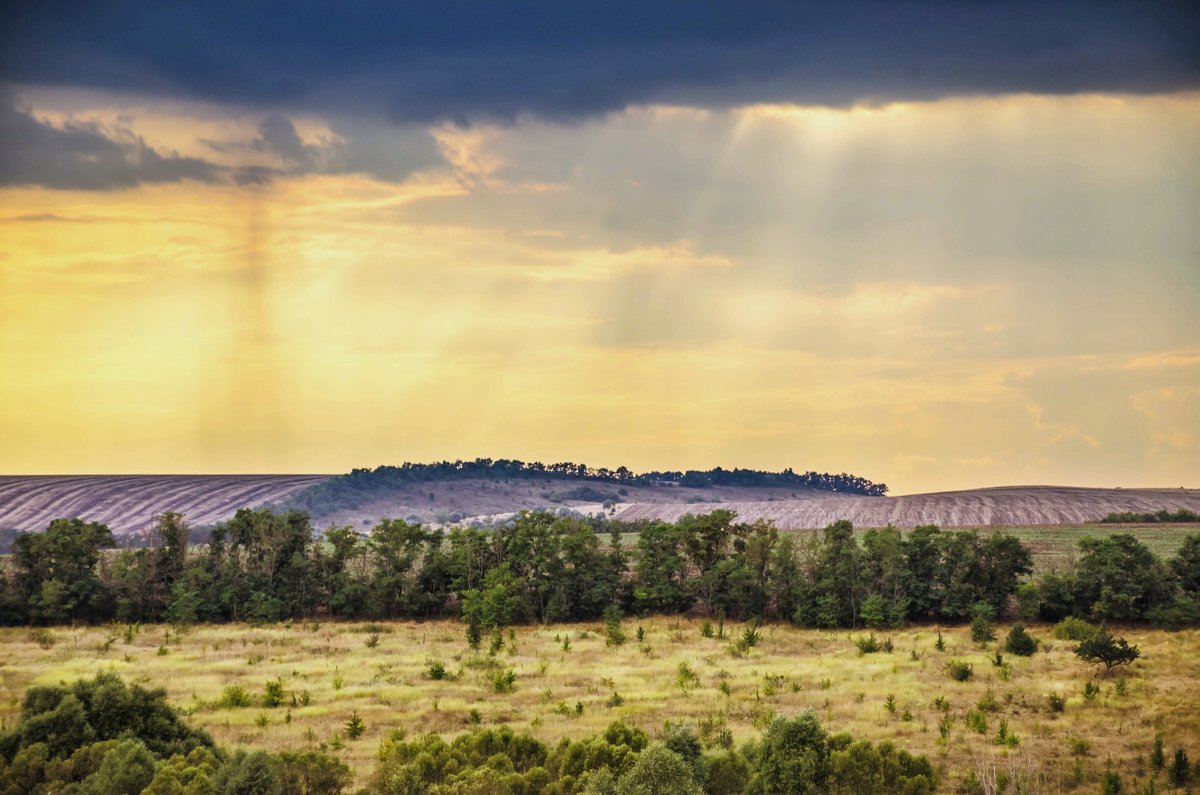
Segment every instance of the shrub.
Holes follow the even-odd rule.
[[[879,652],[881,648],[874,634],[873,632],[870,635],[857,637],[855,641],[856,646],[860,655]]]
[[[1000,704],[996,699],[993,691],[989,688],[985,693],[984,697],[980,699],[977,704],[977,708],[982,711],[989,712],[1000,712]]]
[[[761,634],[756,620],[752,620],[743,632],[742,638],[742,642],[746,647],[751,648],[756,646],[761,638]]]
[[[1010,653],[1020,656],[1032,656],[1038,648],[1038,641],[1026,631],[1023,623],[1017,622],[1011,629],[1006,639],[1005,650]]]
[[[347,737],[352,740],[358,739],[365,731],[365,723],[355,710],[345,724],[346,733]]]
[[[497,671],[492,678],[492,684],[495,693],[509,693],[513,691],[516,677],[514,670],[511,667],[502,671]]]
[[[1007,719],[1001,718],[996,736],[994,742],[998,745],[1004,745],[1008,747],[1016,747],[1019,743],[1019,737],[1014,733],[1009,731]]]
[[[678,665],[676,682],[683,695],[688,695],[699,683],[699,677],[685,660]]]
[[[1082,641],[1090,638],[1097,633],[1097,628],[1086,621],[1075,617],[1066,617],[1056,624],[1053,630],[1054,637],[1060,640]]]
[[[41,627],[30,629],[29,634],[29,638],[41,648],[47,650],[53,647],[55,643],[55,637],[49,628]]]
[[[1084,686],[1083,694],[1085,699],[1090,704],[1100,692],[1100,687],[1093,682],[1089,681]]]
[[[956,681],[966,681],[972,678],[973,674],[973,665],[967,662],[960,660],[952,660],[946,663],[947,672],[952,679]]]
[[[1156,734],[1150,755],[1150,763],[1153,768],[1157,770],[1161,770],[1165,763],[1163,738],[1161,734]]]
[[[995,634],[992,613],[981,609],[973,610],[974,616],[971,623],[971,638],[974,643],[986,643],[995,640],[996,636]]]
[[[264,687],[264,693],[262,699],[262,706],[268,708],[275,708],[280,706],[284,703],[285,693],[281,679],[277,678],[276,679],[267,681]]]
[[[435,660],[431,660],[428,664],[428,671],[430,679],[438,681],[447,679],[448,673],[446,667],[441,661]]]
[[[979,734],[985,734],[988,728],[986,715],[982,710],[972,709],[967,712],[964,720],[969,729]]]
[[[935,645],[936,650],[940,652],[945,652],[945,640],[943,634],[938,630]]]
[[[225,686],[220,702],[220,706],[224,708],[243,708],[251,706],[252,699],[248,692],[241,686],[236,684]]]
[[[1187,785],[1190,781],[1191,773],[1188,756],[1183,748],[1178,748],[1175,752],[1172,763],[1168,771],[1168,778],[1170,782],[1174,787],[1181,788]]]
[[[1061,694],[1055,693],[1048,693],[1046,697],[1049,708],[1053,712],[1063,712],[1065,709],[1065,699]]]
[[[1101,663],[1105,665],[1106,672],[1119,665],[1129,665],[1141,656],[1139,649],[1135,646],[1130,646],[1124,638],[1114,639],[1105,628],[1101,628],[1095,635],[1081,642],[1075,652],[1078,657],[1086,662]]]
[[[619,646],[625,642],[626,638],[621,626],[622,613],[619,607],[615,605],[610,605],[604,611],[604,616],[606,636],[606,645]]]

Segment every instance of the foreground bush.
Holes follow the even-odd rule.
[[[165,692],[125,684],[116,674],[101,674],[90,680],[81,680],[69,686],[34,687],[27,690],[17,726],[0,736],[0,793],[59,793],[75,795],[206,795],[230,793],[340,795],[353,783],[350,769],[340,761],[315,751],[275,755],[260,751],[227,757],[206,733],[185,723],[165,700]]]

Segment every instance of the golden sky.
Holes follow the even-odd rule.
[[[356,466],[480,456],[651,468],[746,467],[850,472],[891,485],[892,494],[1006,484],[1200,486],[1200,95],[994,96],[836,109],[764,104],[715,110],[646,105],[563,123],[524,118],[507,125],[394,125],[359,118],[269,117],[240,108],[80,90],[20,89],[9,111],[43,132],[101,136],[120,147],[119,160],[89,188],[30,180],[0,188],[0,473],[340,472]],[[159,166],[195,175],[147,177]]]

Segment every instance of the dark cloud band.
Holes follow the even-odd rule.
[[[832,105],[995,93],[1160,92],[1200,87],[1197,11],[1194,3],[1147,0],[1139,2],[872,2],[822,3],[605,0],[506,3],[479,0],[331,3],[318,1],[167,3],[137,0],[115,4],[45,3],[9,4],[0,46],[0,79],[11,83],[62,84],[166,94],[256,106],[317,107],[381,114],[402,121],[511,119],[522,113],[571,118],[648,102],[722,105],[778,100]]]

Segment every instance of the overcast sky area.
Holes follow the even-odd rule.
[[[487,456],[650,469],[741,467],[853,472],[905,493],[995,485],[1200,486],[1200,14],[1187,2],[780,3],[776,2],[440,2],[29,4],[0,11],[0,473],[339,472],[365,465]]]

